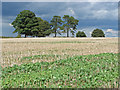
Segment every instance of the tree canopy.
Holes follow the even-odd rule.
[[[57,29],[60,29],[63,22],[60,16],[53,16],[52,21],[51,19],[51,24],[53,32],[54,34],[55,32],[55,38],[57,34],[57,33],[61,34],[59,30]]]
[[[76,37],[87,37],[85,33],[82,31],[83,32],[79,31],[76,33]]]
[[[49,23],[50,22],[48,22],[44,20],[39,17],[37,17],[37,24],[33,29],[32,31],[33,35],[33,36],[42,37],[48,36],[51,32],[51,29],[50,31],[51,27]]]
[[[19,32],[17,33],[21,34],[25,34],[25,38],[27,35],[32,35],[31,31],[33,26],[36,25],[36,20],[35,22],[36,19],[35,14],[32,12],[28,10],[23,10],[25,11],[20,12],[20,14],[18,14],[16,18],[12,23],[12,24],[15,29],[15,31],[13,33]]]
[[[28,10],[23,10],[23,11],[19,13],[21,14],[18,14],[16,18],[12,23],[12,24],[15,29],[16,30],[12,33],[25,34],[25,38],[27,36],[35,36],[40,37],[45,36],[50,34],[50,31],[48,32],[49,29],[51,29],[51,28],[50,24],[46,21],[42,20],[40,17],[36,17],[34,13]]]
[[[67,32],[67,37],[69,37],[69,30],[74,36],[74,31],[78,28],[76,28],[78,24],[79,20],[75,19],[72,15],[71,17],[68,15],[64,15],[63,20],[64,18],[64,22],[63,26],[64,32]]]
[[[100,29],[96,29],[92,32],[91,36],[94,37],[105,37],[105,36],[104,32]]]

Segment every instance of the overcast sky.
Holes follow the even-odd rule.
[[[41,18],[50,22],[50,21],[54,15],[58,15],[62,17],[64,16],[62,15],[68,15],[73,16],[77,19],[79,20],[79,24],[77,27],[77,31],[84,31],[87,35],[89,38],[92,31],[97,28],[102,29],[106,35],[106,37],[114,37],[118,36],[118,2],[2,2],[2,35],[5,36],[14,36],[18,35],[16,34],[11,33],[15,30],[10,24],[22,10],[29,10],[35,13],[37,15],[35,16],[41,17]]]

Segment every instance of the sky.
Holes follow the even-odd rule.
[[[91,36],[91,32],[95,29],[98,28],[103,30],[107,38],[108,37],[117,37],[118,35],[118,2],[91,2],[91,0],[89,0],[89,2],[53,2],[6,2],[2,2],[2,36],[17,36],[17,32],[16,34],[11,33],[15,30],[11,25],[11,24],[19,13],[24,10],[29,10],[35,13],[37,17],[41,17],[41,18],[50,22],[50,21],[54,15],[57,15],[62,17],[65,15],[69,15],[74,17],[79,20],[79,23],[77,27],[77,31],[84,31],[89,38]],[[0,5],[1,7],[1,3]]]

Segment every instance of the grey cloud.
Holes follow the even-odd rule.
[[[83,0],[85,1],[81,0],[49,0],[51,1],[47,0],[1,0],[4,2],[118,2],[120,0]]]
[[[29,10],[34,10],[36,13],[41,15],[42,16],[49,16],[47,15],[51,16],[56,14],[59,15],[67,14],[72,15],[76,17],[79,17],[83,19],[113,19],[111,20],[115,19],[115,20],[117,19],[118,11],[117,3],[110,3],[106,2],[108,3],[103,2],[105,3],[98,2],[93,4],[93,3],[88,2],[84,3],[86,2],[73,3],[69,2],[65,3],[48,3],[50,2],[45,3],[41,2],[42,3],[31,3],[25,7],[31,9]],[[69,10],[70,9],[72,10]]]
[[[6,11],[7,12],[2,15],[6,14],[7,15],[3,16],[3,23],[7,23],[8,24],[6,28],[3,29],[7,29],[8,26],[11,29],[13,30],[15,29],[9,26],[9,22],[10,23],[14,20],[18,12],[19,13],[21,11],[26,9],[29,10],[33,11],[36,15],[46,20],[50,21],[51,19],[54,15],[58,15],[62,16],[66,14],[71,15],[80,20],[79,23],[78,30],[84,30],[88,37],[89,35],[90,37],[90,32],[91,32],[96,28],[109,29],[110,27],[117,28],[117,13],[118,15],[117,8],[117,3],[111,3],[105,2],[107,3],[93,2],[85,2],[73,3],[67,2],[65,3],[61,2],[57,3],[53,2],[31,2],[23,4],[21,2],[20,5],[13,7],[11,6],[14,10],[13,10],[9,16],[9,12],[8,14],[9,9],[2,9]],[[14,9],[16,7],[20,10],[18,10]],[[15,4],[16,3],[11,4],[14,6]],[[4,28],[6,26],[4,25],[3,25]],[[8,31],[4,31],[4,33],[6,32]],[[107,34],[108,36],[111,34]],[[11,35],[13,35],[12,33]]]

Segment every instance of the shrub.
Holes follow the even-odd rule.
[[[84,32],[78,31],[78,33],[76,33],[76,37],[86,37],[86,34]]]
[[[92,32],[91,36],[94,37],[105,37],[105,36],[104,32],[100,29],[96,29]]]

